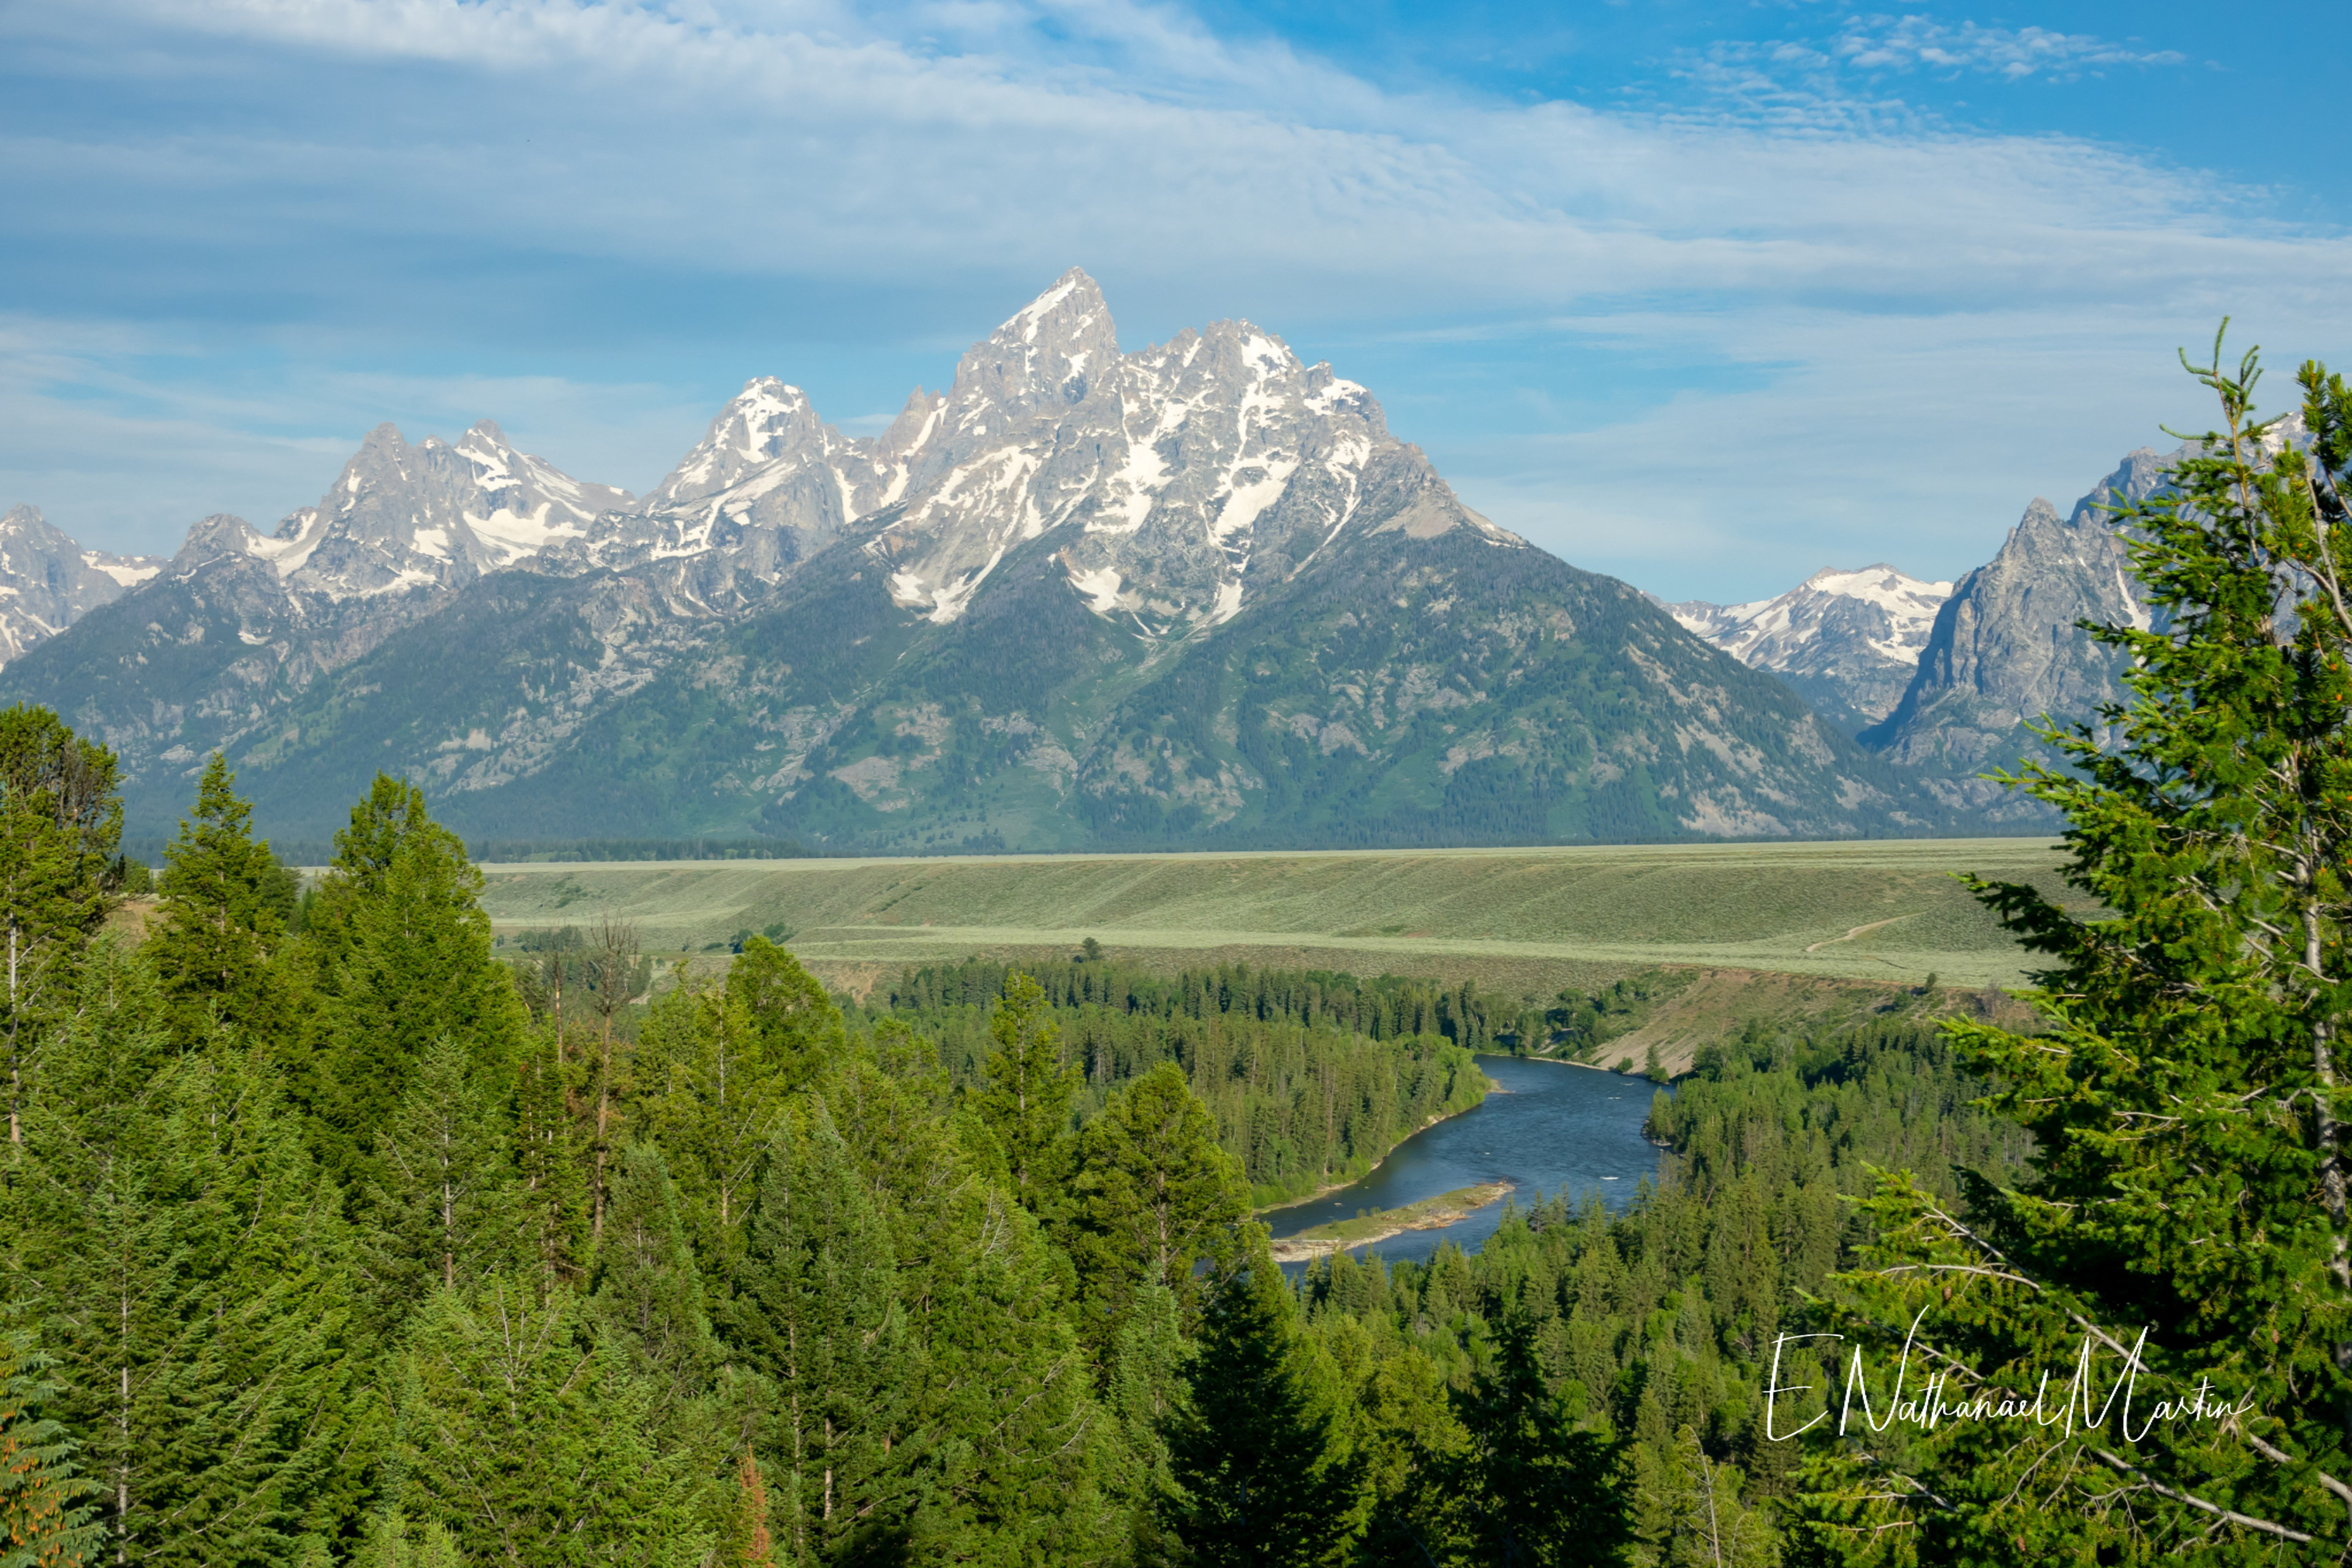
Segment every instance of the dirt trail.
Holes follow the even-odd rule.
[[[1809,953],[1814,952],[1826,946],[1839,942],[1853,941],[1862,934],[1910,917],[1906,915],[1890,918],[1851,928],[1844,935],[1808,945],[1803,951]]]

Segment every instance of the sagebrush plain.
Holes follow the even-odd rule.
[[[723,948],[735,933],[784,927],[795,953],[841,982],[913,962],[1063,951],[1088,935],[1135,959],[1193,965],[1222,960],[1376,973],[1441,973],[1531,994],[1659,965],[1744,970],[1916,985],[2018,986],[2027,957],[1956,878],[1968,871],[2063,892],[2059,852],[2046,838],[1988,839],[1454,850],[528,864],[488,864],[485,904],[502,934],[613,917],[635,923],[648,946],[686,952]]]

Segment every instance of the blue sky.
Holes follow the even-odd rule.
[[[2228,314],[2286,371],[2307,353],[2352,363],[2352,161],[2343,157],[2352,6],[2276,4],[2242,29],[2188,4],[1927,5],[1870,12],[1808,3],[1465,5],[973,0],[861,6],[802,0],[80,0],[0,5],[0,505],[26,500],[88,543],[164,552],[204,513],[233,510],[265,526],[318,496],[372,425],[451,437],[480,416],[580,477],[647,489],[746,377],[773,373],[807,387],[824,416],[865,432],[1072,263],[1101,280],[1129,349],[1219,317],[1248,317],[1369,386],[1472,504],[1563,556],[1674,597],[1760,597],[1824,565],[1886,562],[1946,577],[1986,559],[2033,494],[2068,503],[2127,450],[2205,414],[2171,357]]]

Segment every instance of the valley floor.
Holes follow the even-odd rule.
[[[2025,955],[1954,878],[1968,870],[2060,892],[2058,850],[2045,838],[1996,838],[1545,848],[486,865],[486,904],[501,935],[612,917],[635,922],[650,950],[719,955],[736,932],[788,928],[793,952],[836,986],[860,991],[903,964],[980,954],[1003,958],[1066,953],[1088,935],[1128,961],[1190,967],[1221,962],[1475,979],[1482,989],[1537,995],[1661,966],[1917,986],[1932,973],[1947,987],[2020,986]]]

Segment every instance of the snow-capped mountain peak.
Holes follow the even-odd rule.
[[[532,558],[555,543],[586,537],[594,519],[632,499],[620,489],[574,479],[540,458],[514,448],[496,424],[485,418],[452,444],[432,436],[412,446],[390,422],[372,430],[320,502],[289,514],[266,537],[239,523],[241,537],[209,519],[190,542],[230,545],[268,561],[289,585],[343,599],[454,584]]]
[[[0,663],[5,663],[61,630],[92,608],[110,602],[155,575],[164,563],[152,557],[122,556],[82,547],[46,520],[37,508],[20,504],[0,516]]]
[[[1918,581],[1883,563],[1859,569],[1824,568],[1790,591],[1768,599],[1725,606],[1696,602],[1668,606],[1681,624],[1752,666],[1774,669],[1789,668],[1805,647],[1819,641],[1826,629],[1836,635],[1829,616],[1838,601],[1849,601],[1884,612],[1885,630],[1864,638],[1869,647],[1891,661],[1916,666],[1941,605],[1953,590],[1952,583]]]
[[[702,440],[656,489],[646,498],[641,509],[648,513],[677,509],[719,494],[737,485],[748,474],[785,458],[820,436],[819,425],[803,391],[772,376],[754,378],[716,416]]]
[[[1370,493],[1373,468],[1404,455],[1365,388],[1301,362],[1281,339],[1246,321],[1224,321],[1122,355],[1108,309],[1091,279],[1074,269],[965,355],[944,399],[912,399],[877,454],[887,470],[907,476],[888,492],[898,511],[868,547],[887,563],[897,601],[940,621],[956,619],[1012,549],[1048,531],[1071,526],[1075,535],[1055,555],[1070,587],[1094,613],[1152,640],[1206,629],[1238,615],[1256,583],[1297,570],[1340,532]],[[1465,520],[1489,531],[1496,543],[1519,542],[1470,516],[1441,484],[1416,526],[1433,533]]]
[[[1891,713],[1927,643],[1938,611],[1954,588],[1952,583],[1919,581],[1884,563],[1859,569],[1824,568],[1795,588],[1770,598],[1725,606],[1696,601],[1666,606],[1682,626],[1753,667],[1772,671],[1795,685],[1827,715],[1854,730]]]
[[[1091,378],[1101,375],[1119,356],[1111,314],[1097,283],[1081,269],[1074,268],[962,357],[949,395],[959,429],[970,428],[990,413],[1014,419],[1045,407],[1072,405],[1085,398]]]

